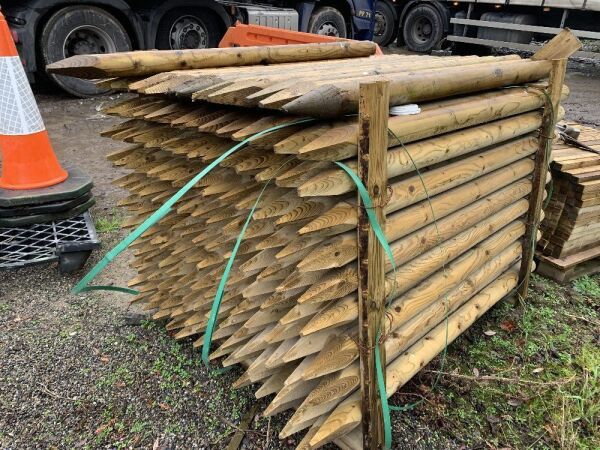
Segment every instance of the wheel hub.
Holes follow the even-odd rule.
[[[377,11],[375,14],[374,33],[375,36],[382,36],[386,28],[386,21],[385,17],[381,12]]]
[[[426,18],[421,18],[416,21],[413,30],[413,38],[418,41],[422,43],[426,42],[432,37],[433,27],[430,21]]]
[[[191,16],[184,16],[175,21],[170,31],[170,43],[172,49],[199,49],[208,47],[208,33],[202,22],[197,17]]]
[[[339,31],[337,28],[333,23],[329,22],[326,22],[320,26],[316,34],[337,37],[341,36],[340,35]]]
[[[77,55],[91,54],[110,53],[116,52],[116,45],[106,32],[94,26],[85,25],[72,30],[67,36],[63,44],[63,53],[65,58]]]

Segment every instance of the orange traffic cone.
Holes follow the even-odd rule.
[[[17,190],[41,188],[58,184],[67,178],[68,174],[61,166],[54,153],[41,116],[4,16],[0,12],[0,153],[3,157],[0,178],[0,188]]]

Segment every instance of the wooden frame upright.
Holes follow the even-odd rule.
[[[385,378],[385,350],[380,337],[384,330],[385,304],[385,253],[370,224],[365,207],[358,196],[358,284],[359,334],[363,448],[374,450],[383,447],[383,431],[382,414],[375,369],[375,345],[379,347]],[[381,227],[385,230],[385,203],[387,196],[387,168],[386,157],[388,145],[389,81],[376,81],[360,85],[358,153],[358,176],[366,187],[373,202],[374,213]]]
[[[519,274],[518,296],[522,299],[527,298],[538,231],[542,217],[541,213],[549,163],[551,159],[551,142],[554,136],[557,117],[566,74],[568,59],[571,55],[581,48],[582,44],[566,27],[562,32],[557,35],[532,56],[531,60],[552,60],[552,68],[549,76],[547,92],[543,93],[546,97],[546,101],[539,133],[539,146],[534,157],[535,162],[529,208],[527,215],[526,228],[523,245],[523,252]]]

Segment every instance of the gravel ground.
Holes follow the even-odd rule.
[[[0,449],[135,448],[188,449],[224,448],[236,430],[236,426],[255,402],[250,388],[234,390],[229,386],[243,372],[239,369],[224,373],[205,369],[190,342],[176,343],[164,330],[161,324],[145,320],[131,326],[128,319],[135,311],[121,294],[98,292],[76,296],[69,292],[78,276],[60,276],[52,265],[6,272],[0,291],[0,357],[3,363],[0,367]],[[458,447],[430,430],[425,424],[408,417],[394,423],[395,448],[418,449],[450,449]],[[298,443],[298,437],[279,441],[276,436],[290,415],[284,413],[269,421],[256,414],[242,445],[243,449],[293,449]],[[99,279],[99,283],[122,284],[126,278],[126,263],[119,263]],[[120,233],[103,234],[105,249],[116,243]],[[258,411],[265,409],[269,401],[258,402]]]
[[[189,342],[175,343],[159,325],[144,321],[137,325],[127,325],[126,316],[140,312],[129,306],[125,294],[97,292],[76,297],[69,292],[79,276],[61,276],[53,265],[3,272],[0,287],[0,437],[0,449],[133,448],[224,448],[235,431],[235,426],[255,402],[250,389],[235,391],[228,386],[241,372],[237,370],[223,374],[209,371],[201,365],[198,351],[193,351]],[[123,171],[113,169],[104,158],[120,144],[99,137],[98,132],[116,121],[99,113],[101,105],[111,99],[77,100],[46,92],[38,95],[40,107],[60,159],[80,166],[94,178],[97,203],[92,212],[96,218],[111,216],[124,192],[109,183]],[[600,79],[589,71],[571,72],[567,80],[573,94],[565,105],[569,118],[600,126]],[[461,447],[433,431],[433,427],[408,412],[394,415],[395,449],[440,449]],[[286,416],[282,414],[270,422],[256,415],[241,447],[247,449],[294,448],[298,438],[279,441],[276,432],[285,424]],[[98,283],[124,285],[131,275],[127,265],[128,255],[124,253],[98,278]],[[121,232],[102,233],[103,248],[92,257],[97,259],[117,242]]]
[[[114,295],[95,294],[75,296],[69,292],[77,277],[59,277],[53,266],[9,272],[2,289],[0,350],[3,362],[0,368],[0,447],[5,448],[149,448],[156,442],[171,448],[220,448],[219,443],[226,443],[234,429],[227,423],[237,423],[253,402],[249,389],[234,391],[227,387],[242,373],[238,370],[221,375],[208,371],[188,343],[178,344],[165,333],[160,325],[145,321],[138,325],[128,325],[126,319],[127,301]],[[266,448],[266,430],[252,436],[244,448]],[[261,419],[255,426],[260,430],[267,424]],[[271,432],[272,448],[278,448]],[[106,247],[115,241],[110,239]]]

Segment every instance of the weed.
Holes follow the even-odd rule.
[[[579,293],[594,299],[600,299],[600,284],[593,278],[589,276],[584,276],[574,281],[573,282],[573,288]]]
[[[600,352],[597,345],[596,312],[588,299],[599,298],[599,277],[583,277],[571,286],[578,294],[549,280],[534,275],[530,295],[520,308],[515,308],[508,302],[501,302],[450,347],[444,369],[449,374],[442,378],[436,390],[445,407],[434,406],[435,400],[421,404],[417,412],[441,417],[445,432],[471,446],[476,446],[485,441],[495,447],[528,448],[559,448],[567,450],[596,450],[600,441]],[[472,376],[474,367],[481,374],[496,376],[498,381],[479,380],[479,375]],[[486,336],[483,332],[490,329],[497,332],[492,336]],[[423,389],[422,380],[416,389]],[[455,372],[463,377],[452,377]]]
[[[154,321],[149,319],[143,319],[141,323],[141,327],[146,330],[149,330],[160,329],[160,328],[157,323],[157,322]]]
[[[217,420],[213,414],[208,414],[203,417],[204,425],[209,433],[213,434],[217,433],[222,425],[222,424],[218,419]],[[212,402],[208,404],[211,406]]]
[[[120,366],[114,371],[100,378],[96,385],[100,388],[105,387],[111,387],[121,383],[125,385],[130,385],[133,383],[134,379],[133,373],[125,366]]]
[[[99,444],[106,440],[112,433],[114,430],[112,426],[113,425],[108,424],[106,425],[101,426],[97,432],[95,440],[97,444]]]
[[[115,209],[106,217],[101,217],[96,219],[95,223],[96,231],[99,233],[108,233],[115,232],[120,230],[123,218],[119,211]]]
[[[180,424],[169,424],[164,428],[164,433],[167,435],[176,435],[182,432],[182,428]]]
[[[593,448],[594,443],[590,440],[600,427],[600,351],[596,346],[586,345],[577,359],[577,364],[582,368],[583,375],[570,386],[560,390],[563,397],[562,413],[560,433],[562,448]]]
[[[194,365],[194,361],[186,356],[183,352],[180,344],[173,342],[168,353],[162,352],[154,362],[153,369],[160,377],[160,387],[163,389],[175,389],[187,387],[190,383],[191,374],[190,370]]]
[[[130,429],[130,433],[139,433],[143,432],[147,425],[147,423],[143,422],[135,421],[137,422],[134,422]]]

